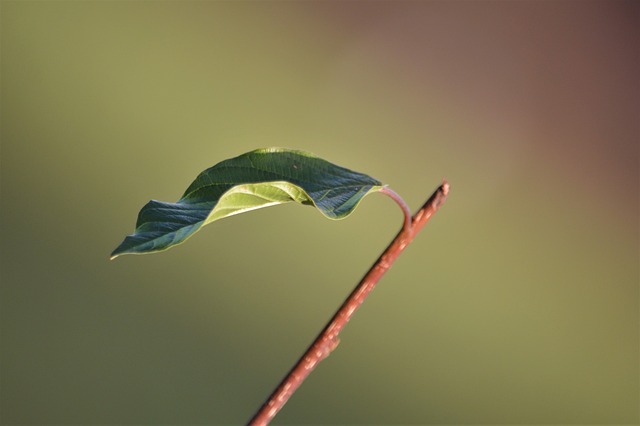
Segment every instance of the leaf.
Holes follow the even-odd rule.
[[[383,189],[382,183],[372,177],[338,166],[309,153],[281,148],[267,148],[253,151],[221,162],[201,173],[176,203],[168,203],[152,200],[143,207],[139,213],[134,234],[128,236],[111,254],[112,259],[123,254],[139,254],[162,251],[181,243],[207,224],[229,216],[261,208],[293,201],[301,204],[314,206],[328,219],[342,219],[350,214],[365,195]]]

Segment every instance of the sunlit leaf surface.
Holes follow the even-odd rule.
[[[382,183],[371,177],[330,163],[309,153],[279,148],[268,148],[254,151],[221,162],[201,173],[187,189],[182,197],[175,204],[152,200],[143,207],[139,213],[134,234],[128,236],[111,254],[112,258],[125,254],[141,254],[165,250],[183,242],[206,224],[233,215],[261,208],[293,201],[301,204],[314,206],[326,217],[332,219],[342,219],[353,211],[364,196],[382,188]]]

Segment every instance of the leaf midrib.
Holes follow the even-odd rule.
[[[227,166],[216,166],[217,170],[224,169],[247,169],[253,171],[258,170],[279,177],[280,179],[266,181],[246,182],[239,183],[237,182],[214,182],[202,185],[188,193],[185,193],[178,202],[189,198],[194,193],[202,189],[215,186],[234,185],[242,185],[268,183],[283,181],[295,185],[299,187],[308,193],[305,188],[289,181],[286,179],[292,179],[301,182],[313,184],[315,183],[305,178],[299,178],[288,174],[275,172],[256,167],[240,166],[231,165]],[[327,190],[330,191],[336,189],[340,189],[356,187],[361,187],[364,185],[358,184],[354,184],[352,185],[340,185],[332,186]],[[327,172],[324,174],[334,177],[345,178],[345,176]],[[371,184],[371,186],[380,186],[382,185],[377,185]]]

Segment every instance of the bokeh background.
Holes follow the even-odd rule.
[[[230,218],[206,227],[186,244],[160,254],[107,259],[110,252],[133,229],[138,209],[151,198],[174,202],[199,172],[217,162],[259,147],[282,146],[305,150],[388,183],[416,210],[446,176],[453,187],[448,202],[406,251],[342,334],[340,347],[318,367],[276,419],[275,424],[634,423],[639,422],[639,213],[640,9],[634,1],[532,2],[75,2],[2,1],[1,6],[1,368],[0,419],[3,424],[239,424],[248,420],[401,226],[402,214],[386,196],[369,196],[348,220],[332,222],[309,207],[284,205]]]

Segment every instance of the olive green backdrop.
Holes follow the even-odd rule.
[[[275,424],[638,423],[639,147],[639,7],[632,2],[1,2],[1,344],[0,421],[5,424],[240,424],[248,420],[400,227],[403,215],[386,196],[368,196],[352,217],[333,223],[309,207],[286,204],[213,223],[184,245],[159,254],[108,259],[109,252],[133,229],[138,209],[150,199],[176,201],[197,173],[223,159],[260,147],[281,146],[305,150],[385,181],[416,210],[446,176],[452,187],[450,199],[389,272],[343,333],[340,346],[311,376],[276,419]]]

